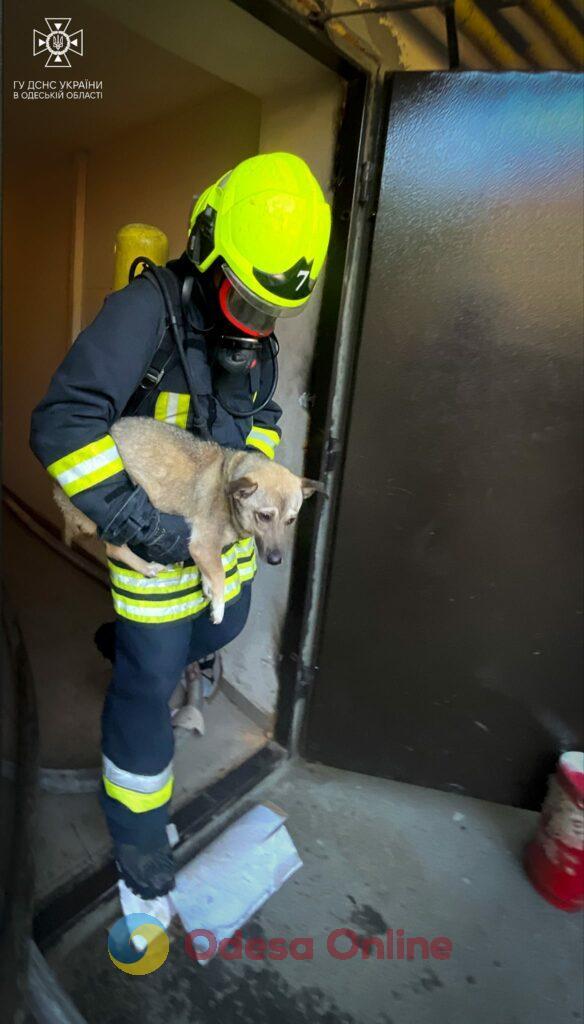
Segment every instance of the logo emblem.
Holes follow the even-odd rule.
[[[141,913],[134,913],[121,918],[113,925],[108,934],[108,951],[110,958],[116,967],[125,973],[133,975],[144,975],[152,973],[160,968],[166,960],[169,952],[169,940],[165,929],[157,919],[149,915]]]
[[[48,33],[43,33],[35,29],[33,33],[33,56],[46,55],[45,67],[72,67],[67,54],[71,52],[83,56],[83,30],[78,30],[72,33],[67,32],[72,18],[44,18],[45,22],[48,28]]]

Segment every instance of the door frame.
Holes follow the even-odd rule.
[[[381,71],[369,72],[337,51],[327,34],[276,0],[231,0],[343,78],[346,91],[336,140],[332,176],[332,230],[324,277],[323,294],[307,391],[311,402],[305,453],[305,474],[325,483],[326,497],[320,496],[305,507],[297,529],[293,551],[289,594],[280,640],[277,699],[274,740],[292,756],[302,753],[302,736],[308,702],[317,670],[318,653],[344,460],[344,454],[351,400],[353,371],[358,350],[379,185],[379,172],[385,139],[391,79]]]
[[[324,615],[326,585],[330,568],[351,401],[353,370],[357,356],[371,250],[390,95],[390,78],[382,72],[371,73],[336,49],[327,33],[284,5],[283,0],[230,0],[344,79],[346,91],[336,142],[332,175],[332,234],[325,268],[323,292],[308,387],[311,404],[305,455],[305,474],[325,483],[326,497],[319,496],[305,507],[296,532],[287,605],[281,635],[277,673],[278,685],[274,738],[292,757],[302,752],[306,711],[318,668],[318,649]]]

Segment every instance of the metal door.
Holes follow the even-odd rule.
[[[560,750],[582,744],[581,636],[581,572],[582,106],[581,79],[575,74],[429,73],[394,76],[371,264],[317,675],[308,714],[304,749],[310,759],[395,779],[525,806],[536,806],[547,773]]]

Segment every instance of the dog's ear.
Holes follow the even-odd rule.
[[[328,497],[324,484],[319,481],[312,480],[305,478],[301,478],[301,487],[304,501],[316,492],[321,493],[326,497]]]
[[[230,496],[240,501],[245,500],[251,496],[258,489],[258,483],[253,481],[248,477],[244,476],[229,482],[227,489]]]

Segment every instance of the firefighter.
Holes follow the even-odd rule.
[[[273,399],[277,375],[277,344],[273,331],[277,318],[296,315],[304,308],[324,262],[330,231],[330,210],[308,166],[294,154],[276,153],[247,158],[201,194],[191,213],[186,251],[163,268],[147,270],[107,298],[95,320],[83,330],[53,377],[47,394],[32,414],[31,447],[44,466],[78,508],[97,524],[100,538],[115,545],[127,544],[144,558],[170,567],[152,581],[114,562],[109,564],[116,621],[114,666],[102,716],[103,773],[101,799],[112,838],[120,882],[161,919],[168,918],[161,904],[174,884],[174,866],[166,829],[173,784],[173,734],[168,702],[186,665],[208,657],[239,634],[246,622],[256,564],[252,539],[238,541],[224,555],[228,600],[222,625],[212,625],[197,570],[188,556],[189,529],[184,519],[154,509],[143,489],[130,480],[109,430],[122,415],[152,416],[234,449],[252,447],[272,459],[280,439],[280,408]]]

